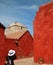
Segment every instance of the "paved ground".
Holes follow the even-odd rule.
[[[53,64],[42,64],[34,63],[34,61],[33,57],[31,58],[26,58],[18,60],[15,60],[14,63],[16,65],[53,65]]]

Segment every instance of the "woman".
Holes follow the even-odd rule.
[[[16,59],[15,51],[13,50],[9,50],[7,58],[7,65],[14,65],[14,61],[13,63],[14,59]]]

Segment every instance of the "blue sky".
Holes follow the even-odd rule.
[[[25,25],[25,27],[26,25],[31,34],[33,34],[33,21],[36,14],[37,9],[38,11],[39,6],[46,3],[52,1],[50,0],[0,0],[0,22],[6,26],[6,27],[10,24],[16,21],[17,21]]]

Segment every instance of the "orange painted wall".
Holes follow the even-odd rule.
[[[53,63],[53,2],[51,2],[47,4],[40,7],[38,13],[37,11],[35,19],[33,23],[34,23],[34,60],[35,62],[39,62],[39,58],[43,58],[45,64],[46,63]]]

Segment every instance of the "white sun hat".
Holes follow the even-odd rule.
[[[15,51],[13,50],[9,50],[8,55],[9,56],[13,56],[15,53]]]

